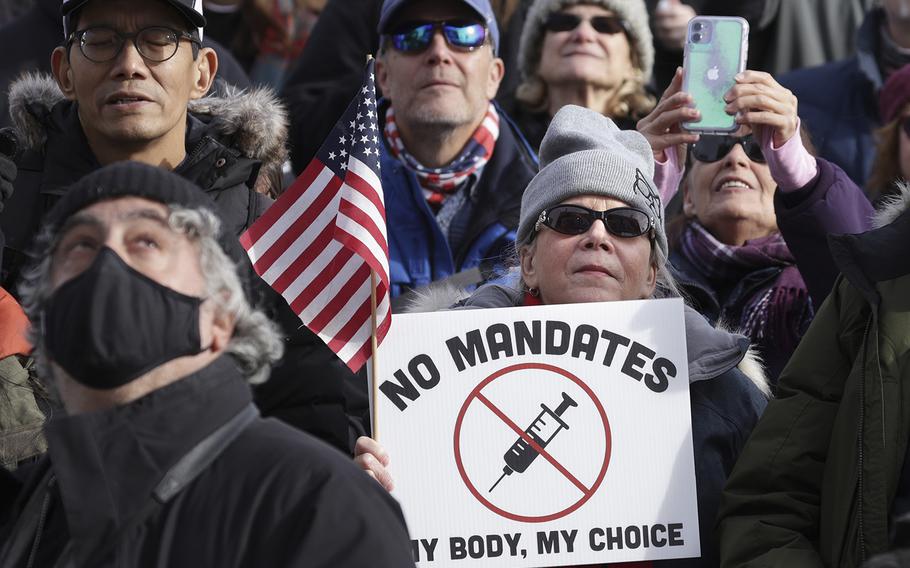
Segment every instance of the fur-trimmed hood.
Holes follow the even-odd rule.
[[[876,229],[889,225],[910,208],[910,183],[903,181],[898,181],[893,184],[897,192],[882,199],[876,208],[876,211],[872,218],[872,226]]]
[[[734,367],[743,372],[765,397],[771,397],[770,385],[764,370],[761,359],[746,337],[729,331],[720,326],[711,326],[704,317],[690,307],[685,306],[685,320],[690,382],[714,379]],[[521,304],[522,293],[515,287],[501,284],[487,284],[473,293],[451,286],[433,286],[416,293],[405,311],[412,313],[444,310],[456,305],[460,308],[483,308],[517,306]]]
[[[867,301],[876,307],[882,299],[877,284],[910,275],[910,258],[905,252],[907,243],[910,238],[910,184],[903,182],[895,183],[896,193],[882,200],[871,220],[872,228],[865,232],[857,234],[831,235],[828,239],[832,257],[837,267],[848,281],[862,292]]]
[[[261,161],[265,164],[282,164],[287,158],[288,117],[285,108],[271,89],[261,87],[245,91],[223,83],[218,94],[211,94],[201,99],[190,101],[189,108],[190,113],[206,123],[216,137],[222,140],[248,158]],[[48,121],[54,106],[66,99],[52,76],[48,74],[30,72],[24,74],[11,84],[9,91],[9,108],[13,125],[25,150],[36,150],[41,148],[47,139]]]

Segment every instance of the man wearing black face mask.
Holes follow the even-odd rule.
[[[270,364],[281,356],[282,344],[274,323],[250,305],[251,269],[235,237],[222,228],[211,201],[193,185],[171,172],[128,161],[101,168],[73,185],[50,213],[38,244],[41,260],[23,286],[24,305],[34,327],[38,358],[67,411],[47,424],[48,455],[34,469],[14,512],[12,525],[0,533],[0,566],[36,566],[411,566],[409,537],[396,502],[344,456],[312,438],[277,421],[260,419],[247,385],[267,378]]]

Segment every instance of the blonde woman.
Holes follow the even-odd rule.
[[[654,52],[647,11],[643,0],[536,0],[529,9],[520,41],[519,64],[523,80],[516,91],[512,114],[534,148],[538,147],[552,116],[565,105],[573,104],[594,110],[612,119],[622,129],[633,129],[636,122],[654,107],[655,99],[645,88],[651,77]]]

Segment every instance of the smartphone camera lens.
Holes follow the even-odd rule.
[[[692,36],[692,43],[698,43],[703,39],[703,35],[700,33],[694,33]]]
[[[704,26],[704,24],[700,22],[694,22],[692,28],[694,29],[692,30],[698,31],[702,30]]]

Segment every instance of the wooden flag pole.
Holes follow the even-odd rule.
[[[371,346],[372,350],[371,365],[371,376],[372,410],[371,424],[372,438],[379,441],[378,420],[378,367],[377,362],[378,358],[377,353],[378,348],[377,339],[377,283],[375,271],[371,269]]]

